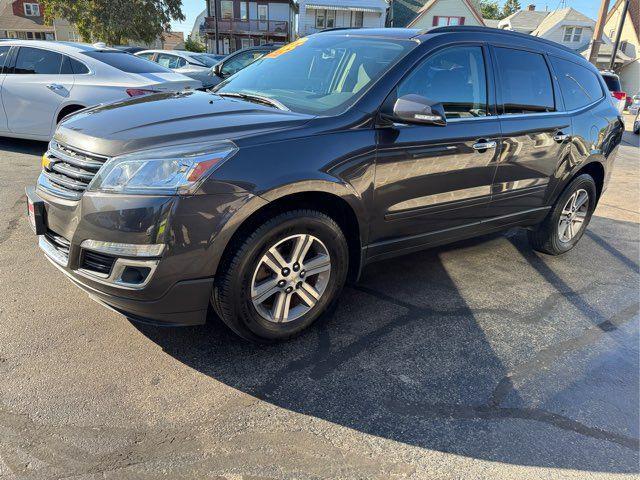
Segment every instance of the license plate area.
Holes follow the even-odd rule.
[[[30,225],[36,235],[42,235],[46,234],[45,207],[44,201],[37,196],[33,188],[26,189],[27,201],[27,213]]]

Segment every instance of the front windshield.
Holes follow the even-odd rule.
[[[223,82],[215,89],[215,93],[236,93],[261,96],[276,100],[292,111],[320,115],[340,114],[356,101],[368,88],[375,81],[396,62],[417,45],[414,41],[337,35],[318,35],[303,38],[267,55]]]

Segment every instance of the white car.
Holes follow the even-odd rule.
[[[635,95],[632,100],[631,104],[628,108],[629,113],[632,115],[636,115],[640,109],[640,95]]]
[[[613,104],[615,105],[621,115],[624,110],[626,106],[627,94],[626,92],[622,91],[621,83],[618,75],[611,71],[607,70],[600,71],[600,72],[610,92],[612,99]]]
[[[212,69],[219,61],[205,54],[185,51],[167,50],[147,50],[134,53],[136,56],[147,59],[173,71],[202,82],[204,88],[208,88],[214,85],[210,74]]]
[[[202,88],[201,83],[119,50],[74,43],[20,40],[0,42],[0,83],[2,104],[4,108],[0,108],[0,136],[48,141],[52,137],[58,123],[67,115],[90,106],[158,92]]]

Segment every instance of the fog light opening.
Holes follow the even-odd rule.
[[[138,285],[144,283],[151,271],[150,267],[127,266],[122,273],[120,278],[120,282],[127,284],[134,285]]]

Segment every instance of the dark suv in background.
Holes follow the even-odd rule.
[[[479,27],[445,27],[423,32],[405,29],[331,31],[303,38],[269,54],[220,84],[214,93],[197,92],[153,95],[85,110],[62,122],[45,156],[37,187],[28,190],[30,218],[46,256],[76,284],[99,301],[137,320],[167,325],[203,324],[210,304],[229,327],[248,340],[267,341],[287,338],[305,329],[336,301],[347,278],[356,279],[366,263],[514,226],[528,227],[533,248],[555,256],[571,249],[581,238],[609,178],[624,128],[601,76],[585,59],[557,44],[526,35]]]

